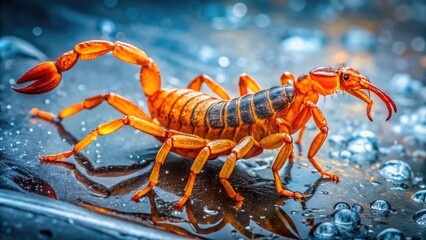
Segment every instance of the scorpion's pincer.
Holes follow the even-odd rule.
[[[44,62],[38,65],[29,71],[18,80],[17,84],[25,83],[31,81],[35,81],[27,86],[22,88],[18,88],[12,87],[12,89],[18,92],[28,94],[40,94],[48,92],[52,90],[57,86],[58,86],[61,80],[61,75],[58,71],[57,67],[56,67],[54,62],[48,61],[50,62]]]

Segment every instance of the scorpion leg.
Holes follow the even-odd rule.
[[[259,143],[251,136],[249,136],[244,138],[234,147],[229,155],[226,160],[220,172],[219,177],[220,181],[224,187],[229,197],[237,201],[243,201],[244,197],[240,196],[232,187],[228,180],[232,173],[235,167],[236,161],[241,158],[245,156],[254,146],[260,148]]]
[[[163,143],[162,147],[158,151],[153,169],[151,170],[151,174],[149,178],[149,182],[145,188],[136,192],[132,198],[133,201],[137,201],[146,194],[156,185],[157,185],[161,166],[164,164],[166,157],[172,148],[189,149],[198,149],[203,147],[207,145],[207,140],[204,139],[197,136],[183,135],[172,135]],[[171,133],[174,134],[180,134],[178,133]]]
[[[229,100],[230,99],[229,95],[225,89],[221,87],[218,83],[208,76],[204,74],[201,74],[191,81],[187,87],[189,89],[191,89],[196,91],[200,91],[201,89],[202,84],[204,83],[215,93],[221,98],[225,100]]]
[[[241,74],[239,80],[239,86],[240,96],[246,95],[248,93],[248,89],[249,89],[254,93],[260,91],[261,89],[259,85],[254,78],[247,74]]]
[[[125,117],[114,120],[98,126],[97,128],[87,135],[74,146],[73,150],[57,154],[46,156],[41,156],[40,159],[42,161],[55,161],[70,157],[76,153],[81,151],[97,138],[99,136],[109,134],[116,131],[125,125],[129,125],[136,129],[151,135],[159,137],[166,137],[167,133],[163,128],[155,124],[139,118],[132,116],[125,116]]]
[[[114,93],[105,93],[88,98],[81,102],[66,108],[62,109],[58,114],[59,121],[69,117],[85,109],[92,109],[96,107],[105,101],[117,110],[125,115],[130,116],[135,116],[141,119],[152,122],[152,119],[140,108],[129,100],[121,96]],[[45,120],[49,121],[53,121],[56,117],[54,114],[42,111],[34,107],[31,111],[33,114]]]
[[[191,171],[184,190],[184,195],[177,204],[177,207],[180,208],[184,205],[190,196],[192,192],[196,177],[196,175],[200,173],[204,165],[208,159],[211,154],[219,154],[227,151],[235,147],[236,143],[230,140],[215,140],[208,143],[200,152],[194,161],[191,167]]]
[[[333,174],[323,171],[321,167],[316,161],[314,157],[317,153],[323,144],[328,134],[328,126],[326,120],[324,116],[317,106],[311,102],[307,102],[307,106],[310,108],[314,121],[316,125],[319,129],[320,131],[313,140],[309,149],[308,156],[308,158],[312,165],[317,169],[319,173],[322,177],[325,176],[329,177],[332,180],[339,181],[339,176],[335,174]]]
[[[306,195],[299,192],[294,192],[284,189],[283,189],[281,180],[278,171],[283,167],[287,160],[290,156],[293,150],[293,142],[292,138],[289,134],[285,133],[277,133],[269,136],[263,139],[259,142],[261,147],[265,149],[274,149],[278,147],[283,146],[282,147],[272,165],[272,170],[276,186],[276,189],[279,194],[285,196],[297,199],[301,199],[310,195]]]

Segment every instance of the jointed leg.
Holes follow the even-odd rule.
[[[303,135],[306,129],[306,126],[304,126],[300,129],[299,134],[297,140],[296,139],[295,143],[300,145],[302,141]]]
[[[256,92],[260,91],[261,89],[256,80],[247,74],[242,74],[239,79],[239,86],[240,96],[246,95],[248,93],[248,89],[255,93]]]
[[[190,196],[192,192],[196,177],[196,175],[200,173],[209,156],[212,154],[217,154],[225,152],[233,148],[236,144],[235,142],[228,140],[215,140],[208,143],[200,152],[194,161],[191,167],[191,171],[184,191],[184,195],[177,204],[178,208],[182,207],[186,202]]]
[[[132,199],[133,201],[137,201],[152,189],[156,184],[157,186],[161,166],[163,165],[166,158],[168,154],[172,148],[191,149],[198,149],[203,147],[207,144],[207,140],[200,138],[196,136],[180,135],[172,135],[164,142],[162,146],[159,150],[156,157],[154,165],[149,178],[149,182],[145,188],[136,192]]]
[[[55,161],[70,157],[76,153],[81,151],[97,138],[99,136],[106,135],[116,131],[125,125],[129,125],[136,129],[151,135],[159,137],[166,137],[167,133],[163,128],[155,124],[139,118],[132,116],[125,116],[127,117],[117,119],[98,126],[97,128],[87,135],[74,146],[73,150],[53,155],[45,156],[41,156],[40,159],[42,161]]]
[[[260,148],[259,144],[253,137],[249,136],[242,139],[232,150],[230,154],[226,160],[219,174],[219,178],[226,191],[228,196],[237,201],[241,201],[245,199],[236,192],[231,185],[228,180],[232,173],[234,169],[237,160],[243,157],[254,147]]]
[[[278,171],[283,167],[293,150],[293,142],[292,138],[289,134],[285,133],[278,133],[269,136],[263,139],[259,142],[262,148],[269,149],[274,149],[282,145],[282,147],[277,156],[272,166],[272,170],[276,186],[276,189],[278,193],[285,196],[294,198],[299,199],[307,196],[298,192],[294,192],[287,190],[283,189],[281,180]]]
[[[58,116],[59,120],[69,117],[85,109],[91,109],[96,107],[102,103],[103,101],[107,101],[110,105],[125,115],[130,116],[134,116],[144,120],[152,122],[152,119],[141,109],[136,105],[129,100],[123,97],[113,93],[105,93],[88,98],[85,100],[72,106],[63,109],[59,112]],[[48,113],[40,110],[36,108],[31,110],[33,114],[39,117],[48,121],[52,121],[56,118],[54,114]]]
[[[323,171],[321,167],[319,165],[314,158],[314,157],[317,153],[325,141],[328,134],[328,128],[327,123],[322,113],[314,103],[308,102],[307,105],[310,109],[315,123],[317,127],[318,127],[320,131],[313,140],[309,149],[308,156],[309,160],[312,164],[318,171],[321,176],[326,176],[333,180],[339,181],[339,176],[335,174],[333,174]]]
[[[229,100],[230,99],[229,95],[225,89],[223,88],[215,81],[208,76],[204,74],[197,76],[196,78],[191,81],[187,87],[188,89],[192,89],[196,91],[200,91],[203,83],[204,83],[215,93],[221,98],[225,100]]]

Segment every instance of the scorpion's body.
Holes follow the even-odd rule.
[[[291,85],[275,87],[246,95],[229,100],[220,100],[207,94],[188,89],[167,89],[161,90],[156,94],[148,99],[150,112],[153,118],[158,119],[159,123],[166,128],[197,135],[210,140],[223,139],[227,139],[239,142],[244,136],[253,136],[255,140],[259,141],[267,136],[279,132],[275,122],[276,116],[285,116],[289,109],[288,106],[294,101],[294,90]]]
[[[244,200],[232,187],[228,181],[238,159],[252,157],[267,149],[281,148],[276,159],[271,166],[278,194],[295,198],[302,198],[307,196],[300,193],[283,189],[278,172],[289,158],[293,162],[293,141],[291,135],[300,130],[299,142],[306,123],[312,117],[319,131],[312,142],[308,152],[308,159],[322,176],[326,176],[338,181],[337,175],[323,171],[314,158],[327,137],[328,131],[327,123],[322,113],[316,105],[320,95],[329,95],[340,89],[357,97],[367,103],[367,115],[371,121],[370,111],[373,101],[360,89],[365,89],[376,93],[386,104],[390,119],[392,108],[396,112],[396,105],[387,95],[372,85],[369,80],[361,75],[354,69],[342,66],[316,69],[296,79],[286,71],[281,78],[281,85],[264,90],[260,88],[253,78],[245,74],[241,75],[239,84],[241,96],[231,100],[223,88],[206,75],[201,75],[190,82],[187,89],[161,89],[160,72],[154,61],[138,48],[122,42],[88,41],[76,45],[74,49],[64,54],[55,62],[42,63],[31,70],[18,80],[17,84],[35,80],[31,85],[14,90],[29,94],[37,94],[49,91],[56,87],[61,79],[61,72],[69,70],[79,60],[91,60],[111,51],[118,58],[126,62],[142,66],[140,77],[141,84],[148,101],[150,116],[130,101],[113,93],[102,94],[89,98],[84,101],[59,111],[58,119],[66,118],[84,109],[91,109],[105,101],[125,115],[125,117],[103,124],[89,134],[74,146],[73,150],[53,155],[40,157],[41,161],[56,160],[69,157],[85,148],[100,135],[105,135],[115,131],[126,125],[154,136],[164,143],[158,153],[147,187],[134,194],[133,200],[137,200],[148,192],[158,183],[159,171],[170,150],[182,155],[194,158],[184,195],[178,203],[179,207],[183,206],[191,194],[196,176],[202,169],[207,159],[213,159],[220,155],[228,155],[219,177],[228,195],[238,201]],[[33,113],[46,120],[56,120],[54,115],[34,108]],[[199,91],[203,83],[210,87],[218,98]]]

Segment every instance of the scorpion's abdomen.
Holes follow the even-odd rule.
[[[229,127],[238,127],[244,125],[250,125],[271,117],[276,113],[281,111],[287,107],[294,99],[294,90],[292,86],[278,86],[252,94],[248,94],[228,101],[220,101],[210,102],[209,106],[204,106],[205,109],[204,126],[215,129],[219,129]],[[198,126],[201,124],[198,121]]]

